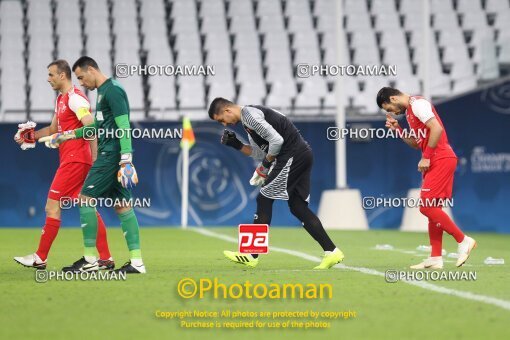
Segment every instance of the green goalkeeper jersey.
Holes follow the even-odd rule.
[[[130,109],[126,92],[120,83],[114,79],[108,78],[97,90],[97,98],[95,118],[95,124],[98,141],[98,152],[105,151],[110,151],[121,152],[121,137],[130,139],[129,131],[118,131],[118,120],[116,123],[116,118],[127,115],[121,118],[127,117],[127,122],[129,122]],[[130,152],[133,150],[127,150],[124,148],[123,152]]]

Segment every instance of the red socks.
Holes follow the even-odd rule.
[[[59,230],[61,221],[47,216],[44,227],[43,227],[38,249],[36,253],[44,262],[47,258],[48,254],[53,242],[57,235]],[[99,254],[99,258],[105,260],[110,258],[111,256],[108,245],[105,225],[99,213],[97,213],[98,223],[98,229],[96,242],[96,246]]]
[[[109,259],[111,256],[108,245],[105,225],[99,213],[97,211],[98,225],[97,235],[96,242],[96,247],[98,251],[100,259],[105,260]]]
[[[438,222],[440,225],[439,227],[454,237],[457,242],[458,243],[462,242],[464,238],[464,234],[455,224],[450,218],[442,209],[441,207],[420,207],[420,212],[424,215],[429,218],[429,222],[432,222],[436,224],[436,226]],[[430,223],[429,224],[429,233],[430,231]]]
[[[46,260],[50,249],[52,244],[58,233],[61,221],[47,216],[44,227],[43,227],[38,249],[35,253],[44,261]]]
[[[435,223],[429,221],[428,226],[429,237],[431,248],[431,257],[442,256],[442,245],[443,229]]]

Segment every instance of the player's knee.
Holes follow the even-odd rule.
[[[131,206],[117,205],[113,207],[117,215],[123,214],[131,210],[132,210],[132,208]]]
[[[270,224],[271,221],[272,209],[273,200],[270,199],[266,197],[261,194],[260,193],[257,197],[257,211],[255,215],[254,216],[254,224]]]
[[[437,207],[432,207],[420,206],[420,212],[424,215],[429,218],[432,218],[435,213],[436,210],[441,210],[441,208]]]
[[[61,210],[59,205],[59,201],[48,199],[45,208],[45,212],[47,217],[55,218],[56,219],[60,219],[61,214]]]
[[[288,205],[291,213],[299,219],[302,220],[302,216],[308,208],[306,202],[302,200],[299,198],[292,198],[288,200]]]
[[[81,194],[79,194],[79,205],[90,205],[92,200],[92,198],[88,196]]]
[[[299,219],[300,219],[301,213],[298,208],[294,205],[290,205],[289,203],[289,207],[291,214],[295,216]]]

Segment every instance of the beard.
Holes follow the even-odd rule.
[[[406,108],[403,104],[399,104],[397,105],[398,111],[398,112],[394,114],[398,115],[405,114],[406,110]]]

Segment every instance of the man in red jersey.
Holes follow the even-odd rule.
[[[431,248],[431,255],[421,263],[410,267],[414,269],[443,269],[442,250],[442,242],[443,230],[454,237],[458,244],[458,254],[457,267],[463,266],[471,252],[476,246],[476,241],[462,232],[447,214],[443,211],[441,202],[452,197],[452,191],[454,174],[457,163],[457,158],[448,141],[447,135],[441,120],[434,106],[421,96],[411,96],[393,88],[385,87],[377,93],[377,105],[387,112],[386,128],[403,132],[397,121],[390,114],[400,115],[405,114],[411,133],[412,137],[403,137],[404,142],[414,148],[421,150],[422,157],[418,164],[418,171],[422,173],[421,201],[420,212],[428,218],[428,229]]]
[[[97,140],[88,142],[83,139],[76,139],[60,145],[59,150],[60,165],[56,172],[48,194],[46,206],[46,221],[41,234],[38,250],[33,254],[22,257],[14,257],[15,261],[27,267],[42,269],[46,268],[48,254],[52,244],[58,233],[61,221],[61,209],[60,202],[61,198],[77,198],[91,166],[97,155]],[[93,118],[90,112],[90,104],[85,95],[77,88],[73,86],[71,79],[71,70],[69,64],[64,60],[56,60],[48,65],[48,81],[54,90],[59,92],[55,106],[55,111],[51,125],[35,132],[35,140],[54,133],[72,130],[93,123]],[[96,244],[100,257],[98,264],[98,269],[113,270],[115,265],[109,251],[104,223],[98,212],[98,231]],[[16,143],[21,144],[24,142],[15,136]]]

